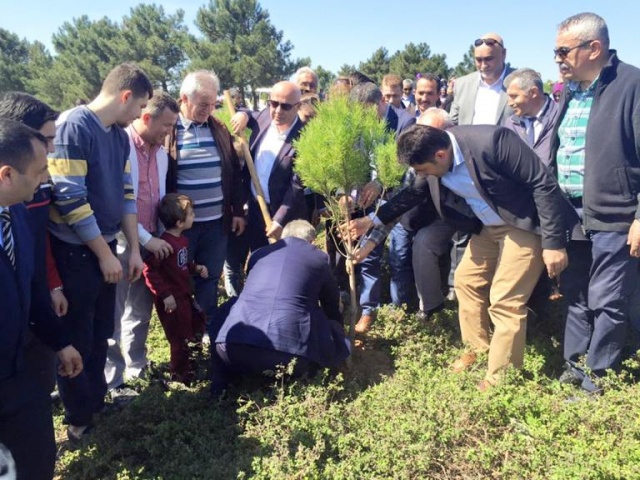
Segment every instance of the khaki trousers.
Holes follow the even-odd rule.
[[[522,367],[526,335],[527,302],[543,270],[541,239],[538,235],[510,226],[484,226],[479,234],[473,235],[455,274],[455,289],[459,303],[459,318],[463,342],[479,353],[488,351],[488,369],[485,379],[494,384],[499,380],[500,370],[510,364],[517,368]],[[493,336],[490,335],[490,321],[494,329]]]

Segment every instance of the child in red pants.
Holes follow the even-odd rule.
[[[152,292],[157,313],[170,346],[170,365],[171,379],[188,385],[193,380],[194,371],[190,358],[201,341],[205,326],[205,316],[193,298],[191,290],[190,274],[199,274],[203,279],[208,277],[207,267],[188,261],[188,239],[181,234],[191,227],[194,219],[194,213],[192,201],[187,195],[167,194],[160,202],[158,215],[167,230],[160,237],[172,246],[174,252],[163,260],[152,256],[146,259],[143,273],[146,283]]]

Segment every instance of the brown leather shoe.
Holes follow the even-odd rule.
[[[366,334],[370,329],[375,319],[375,316],[370,314],[363,314],[360,319],[355,326],[355,333],[362,334]]]
[[[451,369],[453,373],[460,373],[468,369],[472,365],[476,362],[477,357],[474,352],[466,352],[459,358],[451,364]]]

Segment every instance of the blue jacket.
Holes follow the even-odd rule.
[[[611,50],[609,61],[601,71],[589,116],[586,133],[586,148],[583,199],[583,225],[586,230],[607,231],[627,231],[634,219],[640,219],[640,69],[621,62],[617,56],[615,50]],[[557,130],[562,120],[556,124],[552,153],[552,168],[557,168],[556,156],[559,145]],[[560,113],[561,120],[567,109],[569,98],[566,86],[559,103]]]
[[[257,250],[250,258],[248,276],[244,288],[220,330],[215,342],[252,345],[300,356],[312,361],[323,367],[335,366],[347,358],[350,352],[348,342],[345,338],[339,306],[339,291],[335,280],[331,274],[327,255],[308,242],[297,238],[286,238]]]

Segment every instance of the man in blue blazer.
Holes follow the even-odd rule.
[[[249,262],[247,280],[241,295],[220,309],[229,311],[217,336],[212,354],[212,393],[217,394],[222,392],[233,377],[242,374],[260,374],[266,370],[274,370],[277,365],[286,365],[295,358],[294,376],[312,372],[316,369],[337,366],[350,355],[349,343],[345,338],[339,304],[339,291],[330,269],[327,255],[312,244],[316,236],[314,227],[305,220],[294,220],[284,227],[282,239],[253,253]]]
[[[304,125],[298,117],[301,94],[299,87],[293,82],[283,81],[275,84],[271,90],[267,108],[258,113],[246,111],[239,112],[230,120],[235,133],[240,132],[247,127],[251,129],[250,147],[251,153],[272,219],[272,226],[267,231],[256,198],[256,193],[251,181],[248,169],[244,169],[246,184],[250,186],[247,236],[251,251],[268,244],[268,237],[279,239],[284,225],[293,219],[306,218],[306,204],[304,198],[304,190],[299,178],[293,171],[293,165],[296,152],[291,142],[297,139]]]
[[[0,304],[4,306],[0,312],[0,442],[8,448],[15,460],[19,478],[40,480],[52,478],[55,458],[55,443],[49,394],[42,389],[40,378],[25,367],[24,347],[28,329],[29,316],[46,319],[52,314],[49,298],[40,298],[40,289],[33,289],[34,273],[34,246],[27,209],[22,202],[31,200],[41,183],[48,181],[47,162],[47,140],[42,134],[16,121],[0,118],[0,221],[2,233],[0,239]],[[82,368],[80,363],[60,357],[59,374],[63,376],[76,376]]]

